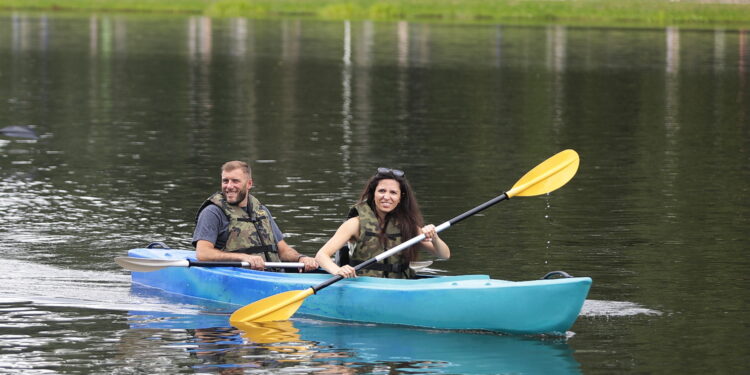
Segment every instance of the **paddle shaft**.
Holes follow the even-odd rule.
[[[247,262],[233,261],[220,261],[216,262],[196,261],[185,259],[164,259],[150,258],[128,257],[116,257],[115,262],[124,268],[132,271],[143,272],[149,272],[158,270],[169,267],[248,267],[251,265]],[[304,264],[300,262],[265,262],[265,268],[303,268]]]
[[[436,227],[436,232],[440,232],[459,222],[500,202],[508,198],[507,194],[504,193],[499,196],[492,199],[462,214],[457,216],[450,220],[443,223]],[[425,235],[421,234],[386,251],[373,258],[361,263],[354,267],[355,271],[359,270],[393,255],[425,239]],[[314,293],[315,293],[345,278],[339,274],[322,283],[312,287]]]
[[[189,260],[189,264],[188,267],[248,267],[251,265],[247,262],[237,262],[227,261],[211,262],[193,261]],[[304,267],[304,264],[300,262],[265,262],[265,268],[300,268]]]

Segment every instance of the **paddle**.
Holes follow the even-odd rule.
[[[524,175],[510,190],[438,226],[435,231],[439,232],[501,201],[517,196],[533,196],[551,192],[565,185],[575,174],[578,168],[579,160],[578,154],[573,150],[567,149],[549,158]],[[230,316],[230,323],[245,322],[258,322],[280,320],[285,320],[291,317],[303,303],[305,298],[341,280],[342,276],[337,275],[320,284],[303,290],[295,290],[284,292],[256,301],[237,310]],[[359,270],[371,264],[391,256],[417,243],[426,237],[423,233],[356,266],[354,270]]]
[[[130,271],[143,272],[147,272],[156,271],[168,267],[249,267],[249,262],[228,261],[220,262],[210,262],[194,261],[187,259],[160,259],[148,258],[126,257],[115,257],[115,262],[122,267]],[[265,262],[265,268],[303,268],[304,264],[300,262]],[[434,263],[431,261],[410,262],[410,268],[419,271]]]
[[[145,272],[156,271],[168,267],[247,267],[251,264],[247,262],[232,261],[216,262],[210,262],[194,261],[186,259],[176,259],[172,260],[166,259],[142,258],[130,257],[116,257],[115,262],[122,267],[130,271]],[[265,262],[265,268],[301,268],[305,265],[300,262]]]

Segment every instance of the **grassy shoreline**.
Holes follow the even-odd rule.
[[[595,26],[663,27],[668,26],[701,27],[750,28],[750,0],[399,0],[0,0],[0,10],[8,11],[59,12],[89,13],[94,12],[123,13],[161,13],[205,15],[215,17],[280,18],[304,18],[330,20],[363,20],[390,21],[401,20],[425,22],[555,24]]]

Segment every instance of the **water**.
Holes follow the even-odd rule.
[[[40,136],[37,140],[0,135],[0,250],[6,256],[0,266],[0,373],[454,373],[739,373],[747,368],[750,283],[747,276],[750,167],[748,36],[744,30],[625,29],[400,23],[222,20],[197,17],[65,16],[14,13],[0,15],[0,126],[27,125]],[[173,247],[189,247],[195,209],[218,185],[218,166],[228,159],[244,159],[252,163],[256,195],[271,208],[289,243],[310,255],[334,232],[367,177],[380,165],[402,169],[415,187],[427,220],[438,224],[509,189],[528,169],[566,147],[581,155],[581,168],[569,184],[548,196],[511,199],[442,233],[454,256],[431,266],[446,274],[482,273],[509,280],[529,280],[559,269],[595,280],[588,300],[567,338],[521,337],[469,332],[447,332],[331,322],[302,318],[244,333],[229,326],[225,307],[131,287],[128,273],[111,261],[131,248],[162,240]]]

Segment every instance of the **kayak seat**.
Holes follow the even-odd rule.
[[[563,271],[557,270],[559,271],[553,271],[549,272],[546,274],[541,278],[542,280],[546,279],[559,278],[573,278],[573,276]]]
[[[170,249],[170,247],[163,242],[153,242],[149,244],[146,248],[151,249]]]

